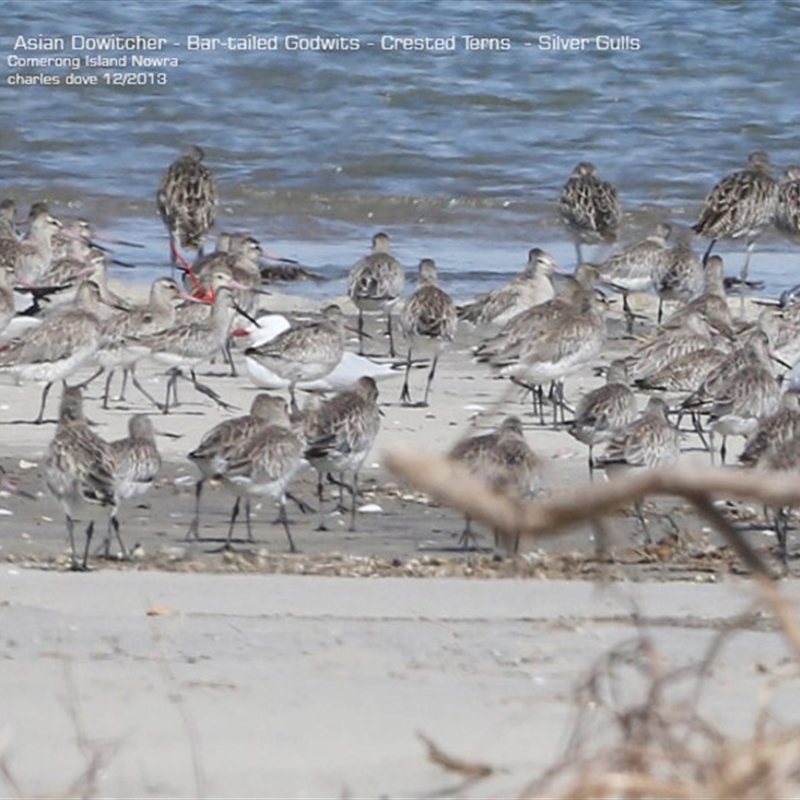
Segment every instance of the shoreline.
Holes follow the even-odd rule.
[[[608,654],[640,637],[662,671],[703,661],[736,620],[737,634],[717,655],[703,694],[703,714],[730,737],[753,737],[766,682],[786,672],[787,643],[767,613],[751,614],[757,586],[696,517],[662,499],[645,506],[655,537],[670,534],[662,513],[668,509],[687,537],[680,549],[644,549],[635,514],[613,517],[613,563],[599,562],[589,527],[535,542],[514,559],[452,551],[464,524],[459,514],[397,484],[381,465],[382,452],[417,439],[426,449],[444,453],[473,424],[476,410],[491,409],[508,386],[468,356],[478,333],[464,326],[454,347],[443,352],[427,410],[400,406],[401,373],[379,384],[383,426],[363,474],[361,505],[378,505],[382,512],[358,514],[358,532],[346,532],[346,517],[329,517],[329,532],[314,531],[318,516],[288,509],[300,555],[290,555],[272,502],[254,508],[255,546],[237,544],[234,554],[210,553],[225,536],[233,497],[219,486],[205,491],[200,544],[185,542],[198,472],[185,456],[213,423],[245,411],[257,390],[244,376],[232,380],[223,364],[202,368],[198,377],[239,409],[220,412],[209,399],[181,385],[182,405],[167,415],[154,413],[131,386],[128,401],[100,409],[101,379],[87,389],[86,413],[106,440],[124,435],[131,412],[151,412],[165,465],[156,487],[120,512],[122,535],[129,547],[142,545],[133,562],[91,560],[89,573],[70,573],[65,528],[59,507],[38,478],[38,466],[56,426],[12,422],[34,416],[41,387],[4,385],[0,411],[4,466],[36,500],[0,492],[0,678],[7,689],[2,725],[0,796],[39,796],[72,793],[90,796],[231,797],[515,797],[562,756],[579,711],[586,705],[575,692]],[[522,416],[527,440],[548,465],[545,486],[554,492],[589,481],[585,449],[564,431],[540,427],[526,400],[516,393],[483,426],[510,412]],[[436,764],[426,741],[458,760],[487,767],[486,777],[471,781]],[[566,383],[569,401],[601,381],[589,368]],[[165,390],[165,375],[144,362],[138,376],[156,395]],[[293,491],[316,504],[314,474],[308,469]],[[794,683],[781,685],[780,708],[795,707],[800,691]],[[423,387],[427,368],[413,370],[411,391],[416,398]],[[789,600],[797,602],[797,580],[781,584]],[[281,300],[287,309],[309,305],[290,297]],[[686,458],[708,463],[706,453],[687,453]],[[54,389],[47,416],[52,419],[58,393]],[[771,531],[758,549],[774,546]],[[604,360],[620,345],[612,339]],[[105,511],[96,517],[103,533]]]
[[[343,515],[328,516],[330,532],[316,532],[317,514],[302,515],[291,505],[288,510],[299,548],[311,560],[333,554],[347,558],[375,558],[381,574],[391,573],[380,559],[399,560],[398,570],[427,573],[410,562],[422,556],[465,559],[453,546],[464,524],[460,515],[399,484],[382,466],[382,454],[396,446],[418,441],[425,450],[444,453],[464,434],[496,425],[507,413],[521,416],[529,445],[545,461],[544,488],[550,492],[577,488],[589,481],[587,449],[562,430],[540,425],[523,393],[472,361],[471,350],[483,332],[461,322],[454,346],[444,349],[427,408],[406,407],[399,403],[402,372],[380,381],[381,431],[363,469],[359,506],[374,510],[358,514],[356,534],[346,533]],[[163,416],[129,384],[126,402],[112,402],[106,412],[100,406],[104,378],[97,379],[85,392],[85,409],[97,432],[108,441],[127,435],[127,420],[132,413],[150,413],[165,468],[154,489],[139,498],[139,508],[125,502],[119,515],[127,547],[141,544],[139,567],[203,559],[206,549],[183,541],[192,514],[194,481],[199,474],[186,457],[207,430],[223,419],[246,413],[257,388],[249,382],[240,353],[236,358],[239,377],[231,378],[222,362],[198,369],[198,378],[236,408],[225,412],[184,382],[179,390],[182,405]],[[0,497],[0,559],[56,564],[67,543],[61,511],[36,474],[53,432],[59,393],[55,386],[48,400],[47,425],[25,424],[39,400],[39,385],[12,386],[7,377],[0,377],[4,387],[0,410],[0,429],[3,435],[3,466],[18,478],[22,490],[38,494],[36,503],[16,495]],[[583,558],[595,572],[593,532],[587,527],[556,538],[547,538],[525,544],[533,559],[550,558],[547,574],[576,574],[570,558]],[[270,525],[276,511],[270,503],[253,505],[257,543],[250,554],[272,564],[272,571],[284,569],[273,560],[284,552],[285,537],[280,528]],[[614,550],[624,561],[641,561],[646,567],[659,560],[642,552],[637,520],[624,513],[609,519],[615,531]],[[220,487],[205,494],[202,535],[217,543],[225,535],[233,497]],[[687,560],[704,545],[718,546],[706,527],[676,501],[671,507],[690,541]],[[143,360],[136,374],[148,390],[159,399],[166,388],[165,373],[156,365]],[[567,400],[573,404],[580,394],[602,383],[590,366],[567,380]],[[317,305],[307,298],[275,294],[266,299],[271,311],[304,312]],[[305,469],[292,490],[316,508],[315,472]],[[413,399],[422,393],[427,367],[424,363],[410,375]],[[630,343],[610,337],[601,360],[606,364]],[[656,539],[671,530],[657,503],[652,505]],[[708,453],[683,452],[680,463],[709,464]],[[612,337],[622,336],[623,322],[615,310],[609,325]],[[632,298],[633,310],[646,311],[654,306],[649,298]],[[622,570],[633,578],[656,576],[657,569]],[[718,550],[718,567],[724,572],[732,567],[724,551]],[[354,309],[346,298],[336,298],[351,319]],[[378,317],[367,315],[368,330],[379,330]],[[490,557],[479,572],[494,575]],[[693,571],[675,566],[674,575],[684,577]],[[697,447],[692,438],[684,438],[683,448]],[[734,459],[743,439],[731,443]],[[105,523],[104,512],[95,515],[101,530]],[[88,366],[73,381],[92,375]],[[491,536],[483,531],[480,543],[490,544]],[[226,569],[219,559],[207,559],[218,568]],[[771,547],[771,533],[765,530],[764,543]],[[347,349],[355,349],[354,338],[348,339]],[[760,310],[748,302],[749,313]],[[515,574],[504,566],[500,574]],[[298,569],[287,560],[286,570]],[[131,290],[115,284],[115,291]],[[524,564],[519,574],[531,572]]]

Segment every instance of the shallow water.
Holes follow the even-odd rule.
[[[3,12],[0,148],[4,195],[14,196],[22,206],[45,197],[61,217],[85,215],[109,233],[146,245],[118,255],[137,263],[136,278],[146,283],[166,269],[166,237],[153,199],[164,168],[189,143],[201,144],[219,181],[221,200],[218,228],[249,229],[272,251],[298,260],[332,278],[328,284],[299,284],[291,291],[318,296],[341,294],[348,267],[367,250],[372,233],[385,228],[394,239],[396,253],[410,268],[426,255],[436,258],[446,286],[459,297],[481,292],[523,267],[529,247],[543,246],[568,268],[574,260],[573,247],[559,223],[553,202],[576,161],[593,160],[602,176],[618,185],[625,212],[624,239],[641,238],[658,219],[690,226],[708,189],[723,175],[741,167],[752,150],[766,149],[778,170],[799,159],[800,132],[794,78],[800,71],[800,54],[793,39],[800,19],[798,3],[684,2],[633,4],[626,2],[456,2],[238,2],[235,12],[186,0],[169,2],[63,3],[10,0]],[[72,37],[96,37],[110,34],[166,38],[163,49],[140,54],[179,59],[177,67],[130,68],[131,53],[72,49]],[[760,243],[750,273],[774,294],[796,282],[796,245],[772,235]],[[8,57],[98,55],[128,56],[127,68],[15,68]],[[246,37],[277,37],[277,51],[188,50],[189,37]],[[399,37],[455,37],[455,52],[385,50]],[[287,49],[318,36],[357,40],[360,49],[325,52]],[[164,85],[106,86],[104,74],[116,72],[166,76]],[[15,48],[17,37],[63,37],[65,48],[54,52]],[[59,77],[59,86],[9,86],[15,72]],[[493,39],[510,49],[474,51],[465,48],[465,36]],[[728,273],[738,273],[744,245],[721,243],[720,252],[730,254]],[[569,36],[585,38],[583,50],[552,50]],[[97,86],[66,86],[67,74],[98,78]]]

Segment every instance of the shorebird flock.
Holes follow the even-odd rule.
[[[203,253],[215,221],[219,187],[200,147],[192,147],[168,167],[157,191],[156,206],[169,234],[168,274],[154,280],[146,303],[138,304],[111,291],[106,280],[110,254],[86,220],[62,224],[43,202],[34,204],[25,222],[19,222],[13,200],[0,202],[0,374],[44,384],[36,424],[44,424],[50,388],[63,385],[57,424],[42,469],[44,483],[64,509],[73,568],[87,568],[95,522],[93,508],[106,508],[108,527],[99,553],[109,556],[113,534],[126,558],[120,505],[155,484],[161,465],[152,416],[138,413],[129,419],[129,437],[108,443],[93,430],[83,410],[86,387],[105,372],[102,406],[109,409],[113,373],[121,371],[121,399],[130,381],[157,416],[176,412],[181,381],[205,397],[209,409],[231,409],[221,393],[199,381],[196,369],[216,358],[228,364],[231,380],[246,381],[260,388],[249,414],[198,428],[197,445],[186,454],[199,471],[189,538],[202,540],[201,502],[204,483],[217,480],[230,493],[233,503],[223,549],[231,549],[243,499],[248,542],[252,542],[251,499],[274,499],[290,551],[296,551],[286,507],[288,499],[306,513],[312,505],[290,491],[297,476],[308,465],[317,471],[319,529],[326,529],[324,483],[339,488],[339,504],[354,531],[358,521],[359,478],[385,418],[396,405],[422,409],[436,403],[435,373],[443,349],[458,346],[462,328],[471,336],[474,368],[505,379],[522,405],[491,428],[459,439],[447,456],[519,503],[543,490],[543,459],[528,446],[523,425],[562,428],[588,449],[589,475],[679,464],[688,435],[697,437],[713,462],[729,463],[728,439],[742,436],[746,442],[737,468],[800,472],[800,378],[800,305],[793,290],[747,319],[733,315],[722,259],[711,251],[718,239],[744,239],[747,252],[737,282],[744,296],[756,240],[769,227],[797,241],[800,236],[800,167],[788,167],[784,181],[774,178],[767,155],[754,152],[745,167],[722,178],[698,204],[697,222],[687,229],[664,219],[641,241],[627,241],[619,191],[589,162],[578,163],[552,205],[575,244],[577,263],[572,271],[560,269],[551,255],[534,246],[516,278],[471,301],[456,305],[431,258],[420,259],[415,290],[406,293],[407,269],[393,253],[388,233],[374,233],[370,252],[357,259],[350,270],[346,297],[302,318],[270,313],[266,284],[278,277],[316,276],[290,260],[269,256],[250,234],[217,232],[214,253]],[[165,395],[158,399],[137,379],[136,365],[144,359],[164,367]],[[788,509],[776,509],[773,516],[780,558],[787,559]],[[593,369],[606,374],[606,383],[590,391],[575,390],[574,377]],[[658,296],[658,315],[635,310],[630,298],[643,293]],[[404,375],[397,403],[389,403],[377,383]],[[601,243],[608,256],[600,262],[585,262],[583,248]],[[473,549],[476,541],[468,519],[459,546]],[[416,366],[428,366],[424,387],[411,385]],[[643,510],[636,507],[647,543],[651,537]],[[358,353],[349,348],[348,330],[358,335]],[[77,521],[86,528],[82,547],[74,533]],[[702,258],[694,249],[699,240],[708,242]],[[384,317],[385,329],[369,320]]]

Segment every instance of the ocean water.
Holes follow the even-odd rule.
[[[743,166],[753,149],[768,151],[777,172],[800,160],[796,75],[800,74],[800,4],[794,2],[683,0],[661,3],[506,0],[237,2],[234,9],[190,0],[97,2],[5,1],[0,26],[0,193],[25,205],[45,198],[61,218],[85,216],[107,233],[145,245],[117,253],[138,266],[118,275],[145,283],[168,270],[167,238],[154,204],[163,169],[191,143],[200,144],[218,180],[221,199],[217,229],[249,230],[273,253],[296,259],[331,279],[324,284],[296,284],[287,290],[321,297],[342,293],[348,268],[367,251],[374,232],[387,230],[401,259],[411,270],[422,257],[436,258],[445,287],[460,298],[480,293],[521,270],[531,246],[547,248],[567,270],[574,264],[574,248],[558,220],[554,200],[576,162],[590,159],[619,190],[625,213],[623,241],[639,239],[659,220],[691,226],[706,193],[720,177]],[[800,280],[797,244],[767,234],[756,251],[750,272],[774,294]],[[719,243],[730,274],[737,274],[744,255],[743,243]],[[111,36],[153,38],[159,45],[103,49]],[[86,58],[126,58],[123,66],[88,66]],[[67,65],[30,65],[18,59],[65,58]],[[169,60],[160,66],[133,64],[134,56]],[[38,74],[49,85],[18,85]]]

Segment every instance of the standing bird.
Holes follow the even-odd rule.
[[[319,530],[325,530],[323,512],[323,489],[322,474],[327,471],[329,481],[347,489],[351,493],[350,530],[354,532],[358,490],[358,477],[365,460],[372,447],[380,427],[380,413],[377,402],[378,394],[377,385],[372,378],[364,376],[359,379],[353,389],[340,392],[308,415],[305,425],[305,434],[308,445],[304,454],[318,474],[318,498],[320,509],[320,519]],[[344,476],[349,473],[353,475],[352,485],[344,483]],[[337,482],[331,474],[334,470],[342,475]]]
[[[493,324],[502,326],[519,313],[550,300],[556,295],[550,276],[558,269],[553,257],[539,248],[534,248],[529,251],[527,264],[524,272],[509,283],[496,289],[466,305],[457,308],[458,318],[480,325]]]
[[[220,422],[205,434],[197,448],[189,453],[188,458],[200,469],[201,475],[195,486],[195,505],[194,516],[187,533],[186,539],[199,539],[200,503],[205,480],[218,480],[223,478],[232,459],[236,459],[244,446],[260,427],[269,424],[271,420],[280,416],[280,411],[285,405],[284,399],[260,392],[253,400],[249,414]],[[246,518],[249,538],[252,538],[250,527],[250,509],[248,500],[246,506]]]
[[[208,294],[213,295],[213,283],[216,272],[221,268],[229,269],[234,282],[241,285],[235,296],[238,305],[250,314],[255,313],[258,303],[258,290],[261,284],[260,263],[263,252],[258,240],[250,236],[229,235],[229,250],[225,252],[216,252],[202,259],[194,269],[194,277]],[[187,285],[187,289],[199,287]]]
[[[162,462],[155,440],[155,434],[151,419],[146,414],[135,414],[129,420],[127,437],[108,443],[113,464],[114,492],[114,503],[104,544],[105,557],[109,556],[110,540],[112,529],[116,536],[124,558],[129,556],[121,537],[118,515],[121,502],[142,494],[152,487],[160,471]]]
[[[762,453],[758,458],[757,467],[769,473],[781,473],[794,476],[795,482],[800,474],[800,437],[795,436]],[[780,507],[774,513],[774,523],[780,559],[786,569],[788,558],[788,550],[787,546],[789,513],[791,509],[787,507]]]
[[[766,454],[774,452],[780,445],[794,438],[800,437],[800,395],[796,389],[789,385],[781,396],[779,407],[775,413],[759,418],[756,428],[748,437],[743,452],[739,455],[739,460],[742,464],[751,466],[759,462]]]
[[[517,417],[508,416],[495,431],[465,439],[457,443],[448,454],[448,459],[462,464],[475,476],[491,486],[496,491],[506,495],[518,503],[534,495],[539,487],[543,465],[540,458],[531,450],[525,439],[521,422]],[[468,549],[474,538],[471,528],[471,519],[467,515],[464,529],[458,543],[464,549]],[[518,535],[514,545],[514,552],[518,549],[519,539]],[[498,543],[498,535],[495,530],[495,548]]]
[[[679,439],[680,435],[676,427],[669,422],[667,405],[661,397],[649,397],[648,403],[641,417],[616,432],[609,442],[603,455],[597,460],[596,465],[604,467],[609,474],[633,468],[646,468],[653,469],[674,467],[677,462],[680,452]],[[641,507],[641,503],[637,500],[634,505],[645,535],[646,543],[651,544],[650,534]]]
[[[108,408],[111,381],[115,369],[120,367],[124,370],[119,399],[124,400],[127,379],[130,375],[136,387],[156,406],[155,400],[143,388],[136,378],[135,371],[138,356],[130,351],[126,342],[126,337],[142,336],[159,332],[170,328],[175,322],[175,302],[185,296],[176,282],[170,278],[162,277],[156,279],[151,286],[148,303],[128,310],[121,310],[109,318],[102,321],[100,327],[100,347],[94,355],[94,359],[102,369],[108,371],[103,398],[103,409]]]
[[[652,234],[643,240],[632,244],[611,255],[599,268],[600,276],[598,282],[606,285],[623,296],[623,308],[626,319],[626,331],[631,336],[633,329],[634,315],[629,305],[628,299],[629,293],[650,291],[652,284],[652,273],[658,269],[667,252],[667,241],[671,233],[671,228],[668,224],[660,223]]]
[[[404,306],[401,316],[401,326],[408,341],[408,348],[404,383],[399,400],[404,404],[411,404],[408,380],[411,366],[412,350],[416,342],[424,343],[433,348],[433,353],[423,399],[420,405],[425,408],[428,404],[428,396],[441,350],[444,345],[453,341],[457,324],[457,318],[455,306],[450,296],[438,286],[438,278],[435,262],[431,259],[423,259],[419,265],[420,284]]]
[[[74,306],[47,318],[38,326],[32,329],[22,338],[0,349],[0,372],[9,372],[20,381],[45,381],[38,417],[34,421],[37,425],[43,422],[46,399],[53,383],[67,378],[91,360],[100,345],[98,310],[102,307],[99,288],[93,282],[84,282],[80,285]]]
[[[18,233],[16,225],[16,215],[17,211],[16,202],[11,198],[5,198],[0,203],[0,239],[16,240],[18,237]]]
[[[668,370],[675,361],[695,352],[712,348],[724,349],[723,343],[715,340],[707,322],[698,314],[694,313],[684,317],[676,327],[664,325],[649,340],[644,342],[635,349],[628,358],[630,376],[634,383],[641,383],[647,388],[656,388],[659,384],[647,383],[650,378],[663,370]]]
[[[720,331],[732,331],[732,320],[728,304],[724,281],[724,263],[721,257],[717,255],[712,255],[707,259],[703,268],[704,292],[677,309],[665,322],[665,326],[678,327],[689,315],[698,314],[714,328]]]
[[[114,507],[116,503],[115,492],[114,463],[109,445],[90,428],[83,414],[82,403],[82,390],[78,387],[65,387],[62,396],[56,433],[48,448],[43,467],[43,476],[48,489],[61,504],[64,511],[71,550],[71,565],[73,570],[86,569],[90,544],[94,529],[94,520],[90,521],[86,529],[86,541],[82,562],[77,559],[74,535],[75,514],[87,503],[91,503]]]
[[[708,258],[716,241],[721,238],[732,239],[744,237],[747,244],[747,254],[741,270],[741,281],[746,281],[750,261],[756,240],[762,230],[773,222],[778,198],[778,184],[772,176],[770,161],[766,153],[759,151],[750,154],[748,168],[729,174],[714,186],[705,199],[698,221],[691,229],[700,236],[712,239],[703,258],[704,263]]]
[[[271,497],[280,503],[279,520],[283,526],[289,543],[290,552],[297,552],[290,532],[285,505],[288,486],[296,473],[306,462],[304,458],[305,443],[291,426],[285,401],[281,401],[280,407],[273,407],[268,421],[243,443],[242,447],[230,460],[223,478],[223,484],[237,496],[232,511],[228,535],[223,550],[231,549],[232,535],[242,497]]]
[[[616,240],[622,217],[617,191],[613,185],[596,177],[596,168],[591,162],[580,162],[573,170],[562,190],[558,200],[560,215],[574,238],[578,265],[582,263],[581,244],[612,243]]]
[[[0,239],[0,263],[14,265],[18,282],[28,285],[37,284],[47,272],[53,257],[53,239],[62,228],[62,223],[50,215],[46,208],[38,208],[32,212],[27,233],[21,241],[14,239]]]
[[[776,413],[780,405],[780,389],[777,379],[773,376],[766,360],[757,360],[735,371],[731,371],[716,395],[716,401],[709,411],[711,438],[710,445],[712,464],[714,460],[713,435],[719,433],[722,437],[720,456],[724,466],[727,452],[726,441],[728,436],[737,435],[748,437],[757,429],[760,419]]]
[[[576,304],[580,303],[588,292],[594,291],[594,286],[597,276],[597,270],[586,263],[575,269],[574,275],[568,276],[553,298],[516,315],[505,324],[498,333],[481,343],[474,352],[479,361],[489,361],[493,358],[502,354],[510,355],[519,350],[523,343],[538,335],[562,318],[571,314]]]
[[[774,221],[777,230],[789,237],[794,241],[800,240],[800,166],[792,165],[785,170],[785,179],[779,183]]]
[[[591,476],[594,469],[593,447],[600,443],[609,441],[618,430],[633,422],[637,414],[637,400],[628,383],[627,363],[620,359],[612,362],[608,368],[606,384],[584,395],[576,406],[575,419],[568,431],[575,439],[589,446],[589,468]]]
[[[600,354],[606,338],[605,309],[603,302],[593,290],[581,294],[567,313],[531,334],[518,348],[510,349],[491,359],[490,363],[500,374],[525,387],[538,387],[551,382],[555,385],[553,412],[553,424],[557,425],[557,413],[560,406],[563,423],[565,406],[564,383],[566,377],[576,372]],[[543,425],[543,408],[540,402],[540,420]]]
[[[13,266],[0,264],[0,335],[10,325],[15,313],[15,304],[13,287],[14,275],[14,271]]]
[[[348,295],[358,309],[359,355],[363,355],[363,312],[385,312],[387,316],[387,333],[389,340],[391,358],[396,355],[394,345],[392,330],[391,308],[399,299],[403,292],[405,284],[405,271],[403,265],[391,254],[390,239],[386,233],[380,232],[372,238],[372,252],[358,261],[350,270],[348,282]]]
[[[336,392],[352,388],[360,377],[367,376],[377,381],[400,375],[390,364],[381,364],[368,358],[349,351],[344,351],[341,360],[333,370],[322,378],[298,383],[295,388],[311,392]],[[245,347],[258,347],[291,327],[289,320],[284,315],[267,313],[259,316],[256,324],[250,324],[246,327],[238,328],[233,331],[233,337]],[[253,384],[260,388],[271,390],[281,390],[289,387],[290,381],[277,375],[249,355],[245,360],[247,373]]]
[[[664,300],[686,303],[693,299],[702,289],[703,281],[703,264],[694,252],[688,238],[682,237],[655,263],[651,277],[654,288],[659,297],[658,324],[662,321]]]
[[[205,319],[186,322],[152,333],[137,337],[131,337],[125,340],[131,353],[137,357],[147,357],[171,368],[167,384],[165,402],[160,408],[164,414],[168,413],[171,394],[173,397],[173,405],[177,405],[177,379],[182,376],[182,368],[189,368],[192,385],[200,392],[207,395],[220,405],[225,405],[214,391],[198,382],[195,373],[195,367],[222,351],[228,339],[237,310],[233,295],[235,284],[231,283],[218,285],[210,314]]]
[[[321,319],[296,324],[259,346],[249,347],[245,350],[245,356],[252,358],[278,376],[288,380],[292,411],[298,411],[294,389],[298,383],[316,380],[332,372],[342,359],[344,351],[344,319],[340,306],[333,304],[323,309]]]
[[[197,250],[201,253],[205,239],[214,222],[217,202],[217,192],[214,177],[208,168],[203,165],[204,151],[194,144],[169,167],[162,179],[157,196],[157,204],[160,215],[169,232],[171,263],[175,264],[178,259],[178,253],[175,242],[176,237],[181,248]]]

